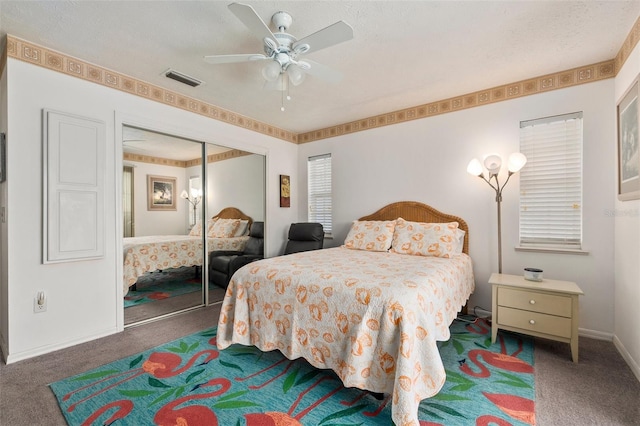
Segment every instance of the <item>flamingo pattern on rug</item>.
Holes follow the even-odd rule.
[[[52,388],[69,425],[192,425],[266,426],[315,425],[322,426],[391,425],[390,395],[382,396],[352,388],[345,388],[333,371],[316,369],[302,359],[288,360],[279,351],[262,352],[254,347],[234,345],[220,352],[216,345],[216,329],[210,329],[52,384]],[[438,343],[447,374],[447,381],[439,394],[420,403],[418,417],[420,426],[453,425],[535,425],[533,347],[531,339],[511,333],[499,333],[497,342],[491,345],[490,328],[483,319],[471,323],[454,320],[449,341]]]

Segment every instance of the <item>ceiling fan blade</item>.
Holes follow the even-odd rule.
[[[349,40],[353,38],[353,29],[350,25],[343,21],[339,21],[300,40],[293,44],[293,49],[296,50],[296,46],[306,44],[310,46],[308,52],[314,52]]]
[[[299,61],[298,63],[303,70],[308,74],[326,81],[333,83],[339,83],[342,79],[342,73],[331,68],[325,65],[306,59],[303,61]],[[309,67],[306,67],[305,63],[309,65]]]
[[[234,63],[255,61],[267,59],[268,57],[262,54],[233,54],[231,55],[211,55],[203,57],[204,61],[211,64],[215,64]]]
[[[227,6],[235,16],[262,42],[264,43],[266,38],[272,40],[277,40],[268,26],[259,16],[251,6],[239,3],[233,3]]]

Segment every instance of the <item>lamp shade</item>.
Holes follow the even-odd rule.
[[[188,194],[186,190],[183,190],[180,195],[180,197],[184,199],[188,199]]]
[[[287,71],[289,78],[291,82],[294,86],[297,86],[303,82],[305,78],[305,74],[301,69],[300,67],[294,64],[291,64],[287,69]]]
[[[479,160],[475,158],[474,159],[470,161],[467,167],[467,172],[475,176],[481,176],[483,172],[483,169],[481,164]]]
[[[517,152],[511,154],[508,160],[508,168],[509,172],[514,173],[520,171],[527,161],[526,155]]]
[[[500,170],[502,163],[502,161],[499,155],[493,154],[492,155],[488,155],[484,160],[484,165],[491,175],[497,174]]]
[[[273,81],[277,80],[280,75],[281,71],[281,66],[279,62],[275,61],[270,61],[266,66],[262,68],[262,76],[268,81]]]

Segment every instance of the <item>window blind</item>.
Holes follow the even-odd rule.
[[[582,112],[521,122],[520,137],[520,150],[527,158],[527,163],[520,173],[520,246],[525,247],[571,249],[580,249],[582,240]]]
[[[332,232],[332,193],[331,170],[331,154],[325,154],[308,158],[308,204],[309,208],[308,221],[313,222],[321,223],[324,229],[325,235],[330,236]]]

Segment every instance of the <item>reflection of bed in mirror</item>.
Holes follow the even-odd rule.
[[[218,323],[218,348],[223,349],[234,343],[253,345],[264,351],[277,349],[291,360],[302,357],[317,368],[333,370],[346,386],[385,394],[384,404],[390,403],[394,423],[418,425],[417,412],[420,401],[436,394],[445,382],[445,370],[435,342],[449,340],[449,326],[474,290],[474,278],[471,259],[468,255],[468,229],[465,221],[458,217],[442,213],[422,203],[401,202],[391,204],[354,222],[343,246],[270,258],[252,263],[237,271],[228,286]]]
[[[135,285],[139,277],[155,271],[188,266],[203,266],[203,229],[207,234],[207,248],[209,252],[215,250],[243,250],[247,241],[252,219],[237,208],[229,207],[222,210],[216,215],[212,217],[204,227],[198,222],[192,229],[188,235],[169,235],[147,236],[124,238],[124,246],[123,250],[124,258],[123,278],[124,294],[126,295],[131,287]]]

